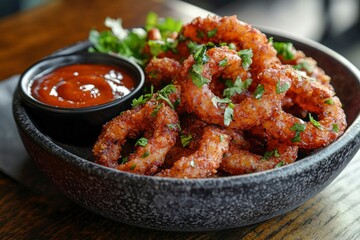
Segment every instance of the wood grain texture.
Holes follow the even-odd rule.
[[[157,231],[139,228],[112,221],[83,209],[63,196],[55,190],[47,193],[36,193],[18,183],[0,172],[0,239],[180,239],[198,240],[215,239],[347,239],[351,240],[360,239],[360,156],[359,152],[337,179],[330,186],[298,208],[282,216],[260,223],[249,226],[226,230],[209,232],[187,233]],[[0,21],[0,32],[3,33],[0,39],[0,79],[19,73],[36,61],[62,47],[86,39],[91,28],[103,29],[103,22],[106,16],[123,18],[125,27],[131,27],[143,24],[147,11],[152,10],[163,16],[172,16],[186,21],[198,15],[204,15],[206,12],[181,2],[156,0],[148,1],[134,0],[130,1],[112,1],[108,0],[90,1],[80,0],[76,1],[64,0],[54,0],[48,4],[28,11],[5,18]]]

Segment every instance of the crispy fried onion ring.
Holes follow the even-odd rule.
[[[239,148],[239,146],[235,144],[231,144],[229,152],[225,154],[220,165],[220,169],[224,171],[233,175],[245,174],[273,169],[273,168],[292,163],[296,160],[298,151],[298,147],[294,146],[280,145],[268,150],[264,156],[256,154],[244,149]]]
[[[152,58],[145,68],[145,72],[147,77],[147,83],[153,85],[156,90],[157,90],[171,83],[179,73],[181,68],[181,64],[177,61],[171,58],[163,57],[165,58]]]
[[[293,72],[290,68],[278,66],[275,68],[267,68],[259,75],[260,83],[256,89],[263,88],[259,92],[248,95],[240,103],[231,103],[233,111],[232,118],[229,124],[226,123],[226,118],[225,114],[227,107],[223,105],[221,100],[215,101],[219,98],[213,92],[210,87],[211,81],[217,81],[219,77],[226,79],[230,78],[235,82],[238,78],[243,82],[250,77],[248,73],[242,66],[242,60],[236,52],[226,47],[215,47],[210,49],[206,53],[209,58],[207,62],[200,66],[202,67],[200,74],[202,78],[207,79],[202,86],[195,82],[193,74],[194,68],[197,64],[193,56],[190,56],[184,63],[181,74],[182,78],[181,82],[182,96],[189,110],[202,120],[212,124],[217,124],[221,126],[228,126],[231,128],[236,128],[242,130],[248,129],[259,124],[264,120],[270,117],[273,111],[281,106],[281,101],[284,96],[287,89],[283,91],[279,91],[279,86],[285,86],[290,87],[291,82],[289,76]],[[226,58],[226,65],[218,64]]]
[[[280,63],[276,51],[268,40],[265,34],[262,33],[257,29],[248,24],[238,20],[235,16],[226,16],[222,17],[216,16],[210,16],[206,18],[196,18],[191,22],[183,27],[183,31],[182,32],[183,36],[198,43],[206,43],[210,42],[217,43],[235,43],[237,50],[246,49],[251,49],[253,53],[251,71],[254,76],[263,71],[264,69]]]
[[[223,130],[213,126],[206,126],[198,147],[197,151],[190,155],[185,157],[181,157],[180,159],[176,161],[170,169],[166,169],[157,174],[157,176],[167,177],[188,178],[203,178],[211,176],[216,173],[219,167],[224,153],[228,151],[229,144],[230,140],[230,136],[226,134]]]
[[[311,109],[313,115],[309,115],[310,120],[306,122],[301,119],[283,111],[278,111],[274,112],[271,118],[263,122],[262,126],[265,130],[268,139],[275,139],[286,144],[298,146],[304,149],[314,149],[326,146],[339,137],[344,131],[347,125],[346,123],[346,119],[340,100],[335,96],[328,99],[323,99],[322,102],[316,102],[312,105],[308,102],[305,101],[298,104],[305,109]],[[317,116],[317,121],[315,118],[315,113]]]
[[[179,123],[177,113],[165,104],[161,104],[152,100],[139,107],[126,111],[106,124],[93,148],[93,152],[96,162],[103,165],[125,171],[141,174],[151,174],[156,172],[159,166],[163,165],[164,160],[167,153],[175,144],[179,129],[172,127]],[[127,161],[123,164],[117,163],[121,157],[122,146],[124,145],[128,137],[133,138],[137,137],[146,130],[144,135],[148,136],[148,143],[144,146],[139,146],[134,153],[129,155]]]
[[[178,43],[176,51],[167,51],[150,60],[145,69],[148,84],[153,85],[152,91],[136,101],[141,105],[123,113],[105,125],[93,149],[93,153],[97,163],[124,171],[140,174],[180,178],[203,178],[252,173],[275,168],[292,163],[297,159],[299,153],[311,153],[311,150],[327,146],[341,135],[347,126],[346,119],[341,103],[330,83],[330,77],[317,65],[316,61],[289,45],[269,41],[265,35],[250,25],[240,21],[234,16],[226,17],[210,16],[206,18],[197,18],[183,26],[181,33],[177,36]],[[135,146],[134,152],[129,154],[126,160],[121,156],[126,154],[124,145],[128,138],[134,139],[143,136],[148,140],[145,145]],[[148,34],[151,39],[158,39],[158,34],[155,30]],[[280,45],[286,49],[285,55],[277,49]]]

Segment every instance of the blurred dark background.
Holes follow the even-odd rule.
[[[250,24],[275,28],[289,32],[293,34],[312,39],[325,45],[338,52],[360,69],[360,0],[206,0],[182,0],[215,13],[222,16],[227,15],[236,15],[241,20]],[[6,17],[19,11],[23,11],[54,0],[0,0],[0,19]]]

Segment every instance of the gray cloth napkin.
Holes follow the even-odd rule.
[[[12,112],[12,104],[13,94],[16,88],[20,75],[15,75],[7,79],[0,82],[0,171],[14,179],[32,190],[36,192],[45,192],[51,187],[44,175],[39,171],[27,153],[18,133]]]

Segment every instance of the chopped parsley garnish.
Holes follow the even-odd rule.
[[[289,129],[293,131],[298,131],[302,132],[306,129],[306,125],[304,124],[298,123],[296,123]]]
[[[263,157],[262,158],[262,159],[267,160],[269,160],[272,156],[273,158],[273,156],[277,158],[278,157],[280,157],[280,155],[277,149],[273,149],[275,150],[265,152]]]
[[[151,114],[152,117],[155,117],[160,109],[161,109],[162,105],[163,104],[158,104],[154,109]]]
[[[339,132],[339,129],[338,124],[333,124],[332,127],[332,131],[337,132]]]
[[[273,45],[277,52],[277,54],[283,56],[285,60],[292,60],[295,56],[293,52],[294,51],[293,44],[289,42],[273,42]]]
[[[130,170],[134,170],[136,168],[137,164],[135,163],[130,166]]]
[[[290,129],[290,130],[295,131],[295,135],[293,139],[290,141],[295,142],[300,142],[301,140],[301,138],[300,133],[304,131],[305,131],[306,127],[306,125],[304,124],[299,123],[295,123]]]
[[[142,146],[143,147],[147,145],[148,143],[148,139],[143,137],[139,139],[138,139],[135,144],[135,146]]]
[[[290,84],[286,82],[285,81],[282,85],[279,79],[276,84],[276,93],[279,94],[285,92],[290,88]]]
[[[147,102],[148,99],[145,98],[144,95],[141,95],[139,98],[135,99],[132,100],[132,105],[131,103],[132,107],[133,107],[141,105]]]
[[[148,30],[155,28],[159,29],[162,36],[163,37],[168,37],[168,34],[172,34],[174,32],[180,32],[182,25],[183,25],[181,21],[170,17],[162,18],[158,17],[158,15],[154,12],[149,12],[147,15],[145,29]]]
[[[273,44],[274,40],[273,42],[273,37],[269,37],[268,40],[269,43],[272,44]]]
[[[123,164],[127,162],[128,161],[128,157],[124,157],[124,159],[123,157],[120,163],[121,164]]]
[[[249,70],[248,69],[252,63],[252,59],[253,55],[252,49],[243,49],[238,52],[238,54],[242,60],[242,65],[245,70]]]
[[[197,50],[194,54],[194,59],[197,64],[203,64],[208,62],[209,61],[209,57],[206,52],[207,51],[207,47],[204,45],[197,49]]]
[[[225,83],[228,88],[225,88],[223,92],[223,96],[227,98],[231,98],[234,94],[239,94],[244,90],[248,88],[251,84],[252,83],[252,79],[250,78],[245,80],[244,83],[239,77],[235,80],[234,84],[231,80],[225,82]]]
[[[199,88],[206,84],[210,82],[210,80],[203,76],[202,73],[203,65],[194,64],[191,69],[190,71],[190,75],[193,83]]]
[[[274,167],[277,168],[281,167],[285,165],[285,162],[283,161],[280,162]]]
[[[332,99],[333,98],[329,98],[325,100],[325,103],[331,105],[335,104],[334,103]]]
[[[222,99],[216,96],[214,96],[211,100],[213,104],[216,108],[218,107],[218,103],[222,104],[227,103],[231,103],[231,100],[228,98],[224,98]]]
[[[221,143],[224,139],[224,137],[221,133],[219,137],[220,141]]]
[[[169,50],[173,52],[173,53],[177,53],[177,47],[178,41],[168,38],[167,38],[163,40],[148,40],[148,43],[147,41],[150,51],[150,53],[154,56],[158,56],[160,53],[169,51]]]
[[[134,107],[144,104],[149,100],[150,100],[153,94],[154,88],[151,84],[151,86],[150,93],[145,94],[140,96],[139,98],[135,99],[132,100],[132,102],[131,106]]]
[[[228,45],[229,49],[236,50],[236,45],[233,43],[229,43]]]
[[[312,124],[319,129],[322,129],[322,125],[312,117],[311,113],[309,113],[309,119]]]
[[[175,109],[175,107],[172,102],[171,102],[169,98],[169,94],[176,92],[176,88],[175,85],[171,84],[170,84],[166,86],[165,87],[158,91],[158,95],[157,99],[159,100],[160,99],[165,101],[171,108]]]
[[[175,124],[169,123],[171,124],[167,124],[167,126],[171,129],[176,130],[178,130],[176,129],[181,130],[180,124]]]
[[[212,101],[212,102],[216,108],[218,107],[218,103],[223,104],[228,104],[225,109],[224,114],[224,125],[228,127],[233,119],[233,110],[235,106],[229,98],[224,98],[222,99],[216,96],[215,96],[211,99]],[[221,107],[223,108],[222,105]]]
[[[189,49],[191,54],[193,54],[199,49],[205,45],[203,44],[197,44],[196,42],[190,41],[187,43],[188,50]]]
[[[314,66],[307,61],[303,61],[299,63],[298,64],[293,66],[294,69],[299,70],[305,70],[305,71],[310,73],[314,71]]]
[[[200,88],[201,87],[205,84],[209,82],[210,82],[210,80],[203,76],[202,73],[203,68],[203,64],[208,62],[209,61],[209,57],[206,52],[207,48],[205,45],[204,45],[199,48],[198,48],[194,54],[194,59],[196,63],[193,65],[190,71],[190,75],[193,83],[198,87]]]
[[[196,37],[200,39],[203,39],[205,35],[204,32],[197,30],[196,33]]]
[[[233,103],[229,103],[227,107],[225,108],[224,117],[224,124],[225,126],[229,126],[233,119],[233,114],[234,110],[233,110],[235,106],[234,105]]]
[[[265,92],[264,87],[262,84],[259,84],[256,89],[255,88],[254,95],[255,99],[259,99],[263,96],[264,92]]]
[[[227,58],[225,58],[219,62],[219,66],[222,67],[226,67],[228,62]]]
[[[216,34],[218,30],[219,29],[215,28],[214,29],[207,32],[208,39],[209,38],[214,37]]]
[[[181,142],[183,147],[185,147],[190,143],[192,139],[192,135],[191,134],[187,135],[181,134],[180,136]]]
[[[147,150],[145,153],[141,155],[141,158],[145,158],[149,156],[150,154]]]

